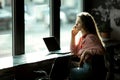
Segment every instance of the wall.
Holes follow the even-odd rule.
[[[113,29],[112,33],[111,34],[112,39],[115,39],[120,40],[120,36],[119,38],[120,34],[120,9],[115,8],[111,10],[110,15],[111,22],[111,26]]]
[[[119,38],[120,32],[120,0],[103,0],[97,1],[99,0],[94,0],[91,2],[91,6],[90,10],[87,11],[93,12],[91,11],[94,10],[99,10],[104,18],[105,19],[106,19],[106,15],[109,15],[110,22],[110,26],[113,30],[111,33],[111,38],[113,39],[120,40],[120,36]],[[99,17],[98,20],[99,22]]]

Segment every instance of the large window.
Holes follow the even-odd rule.
[[[43,37],[47,37],[51,35],[51,34],[56,36],[58,35],[57,39],[59,40],[60,39],[60,46],[63,48],[64,47],[69,48],[70,40],[70,33],[71,29],[75,22],[76,14],[81,11],[82,11],[82,0],[61,0],[60,13],[59,18],[60,16],[60,33],[59,32],[59,22],[58,15],[57,15],[59,11],[57,11],[59,8],[56,9],[57,5],[54,4],[59,3],[56,1],[58,0],[19,0],[0,0],[0,41],[1,39],[0,46],[0,56],[12,55],[12,51],[13,49],[13,54],[17,55],[18,54],[30,53],[39,52],[43,53],[42,52],[47,50],[47,49],[43,41]],[[14,20],[14,27],[12,30],[12,19]],[[14,18],[12,18],[12,10],[14,11]],[[12,2],[14,2],[14,6],[12,9],[11,3]],[[53,5],[54,5],[54,9],[53,7],[52,8],[49,6]],[[22,5],[21,6],[20,8],[18,4]],[[54,1],[51,3],[50,5],[50,1]],[[54,31],[51,33],[52,29]],[[23,21],[23,17],[24,15],[24,19]],[[60,35],[60,37],[59,39],[59,33]],[[24,12],[23,10],[24,7]],[[25,47],[25,52],[24,50]],[[24,26],[25,24],[25,28]],[[24,33],[25,31],[25,35]],[[13,41],[13,45],[12,43]],[[52,18],[54,19],[51,19]]]
[[[49,0],[36,0],[28,1],[30,0],[25,0],[25,51],[26,53],[39,52],[43,51],[47,48],[46,47],[42,39],[43,37],[50,36],[50,15]],[[76,15],[78,12],[82,11],[82,0],[81,1],[79,0],[61,0],[60,15],[60,43],[62,44],[60,44],[62,48],[65,47],[65,48],[69,48],[70,40],[70,32],[72,27],[75,23]]]
[[[76,14],[80,13],[79,12],[83,11],[83,6],[82,8],[83,4],[82,0],[61,0],[61,4],[60,15],[60,19],[61,23],[60,28],[60,35],[61,43],[61,47],[67,49],[65,48],[69,49],[71,36],[71,30],[75,23],[76,19]]]
[[[2,57],[12,55],[12,15],[11,6],[12,8],[11,4],[11,0],[0,0],[0,57]]]
[[[25,0],[24,8],[25,12],[24,10],[25,18],[25,53],[41,52],[42,51],[46,49],[46,47],[44,43],[42,38],[45,37],[51,36],[50,35],[50,31],[49,33],[50,24],[49,26],[50,22],[49,17],[50,14],[49,10],[50,12],[49,5],[49,0]]]

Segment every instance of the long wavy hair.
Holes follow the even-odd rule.
[[[81,19],[84,30],[92,34],[98,35],[97,36],[101,41],[101,42],[104,47],[104,44],[101,37],[99,32],[98,29],[97,25],[95,21],[95,20],[92,15],[87,12],[82,12],[78,14],[77,13],[77,17],[79,17]]]

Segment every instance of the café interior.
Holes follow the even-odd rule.
[[[41,51],[35,52],[28,54],[26,54],[25,49],[25,22],[24,18],[25,14],[24,13],[25,5],[25,0],[5,0],[7,1],[11,1],[12,7],[12,18],[11,18],[13,26],[12,33],[12,55],[4,56],[5,57],[0,57],[0,80],[51,80],[48,78],[54,77],[56,78],[52,80],[62,80],[61,77],[66,76],[64,75],[68,73],[67,72],[63,73],[68,67],[69,58],[72,56],[71,53],[65,54],[49,54],[45,51],[41,49]],[[118,0],[99,0],[101,1],[95,0],[77,0],[79,1],[75,4],[79,4],[77,12],[83,12],[81,11],[89,12],[95,19],[103,41],[105,45],[106,53],[105,58],[105,62],[107,73],[106,80],[120,80],[120,53],[120,36],[119,38],[120,32],[119,30],[120,26],[120,1]],[[50,18],[49,23],[50,36],[54,36],[59,44],[60,48],[64,47],[64,45],[60,46],[62,42],[61,41],[62,38],[64,38],[64,40],[70,40],[66,34],[71,34],[69,33],[64,33],[65,37],[62,37],[61,38],[61,34],[65,28],[63,29],[60,28],[65,26],[67,25],[61,25],[61,23],[62,17],[60,17],[61,13],[61,6],[64,0],[55,0],[48,0],[50,11]],[[27,0],[30,1],[41,1],[45,1],[43,0]],[[36,46],[43,46],[43,44],[39,44],[37,45],[36,43]],[[3,19],[2,20],[0,16],[0,26]],[[42,23],[41,21],[41,24],[36,24],[40,27]],[[77,17],[74,15],[70,15],[75,18]],[[0,48],[0,53],[2,53],[2,51]],[[44,54],[46,55],[40,55],[40,53]],[[0,2],[3,1],[4,3],[4,0],[0,0]],[[39,10],[39,6],[38,8],[37,12]],[[32,13],[35,12],[31,10]],[[68,11],[66,10],[69,14],[69,9]],[[72,1],[74,2],[74,0],[71,0],[70,1]],[[5,46],[7,45],[3,45],[1,46]],[[37,4],[38,5],[42,3]],[[34,38],[34,36],[31,37]],[[64,1],[69,1],[67,0]],[[74,20],[73,23],[75,22]],[[27,22],[30,23],[32,22]],[[7,24],[9,23],[4,23]],[[67,2],[66,3],[67,6]]]

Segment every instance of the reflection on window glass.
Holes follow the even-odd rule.
[[[61,28],[60,32],[61,30],[60,36],[61,34],[61,47],[64,48],[68,48],[69,49],[71,34],[71,30],[74,24],[75,24],[76,18],[76,14],[82,11],[83,10],[82,7],[82,0],[61,0],[60,16],[61,25],[60,30]]]
[[[49,0],[25,0],[24,9],[25,19],[24,17],[25,21],[25,52],[28,53],[39,52],[45,50],[46,47],[44,43],[42,38],[50,35],[48,34],[50,33],[49,30]]]
[[[2,57],[12,55],[12,13],[11,6],[12,8],[11,4],[11,0],[0,0],[0,57]]]

